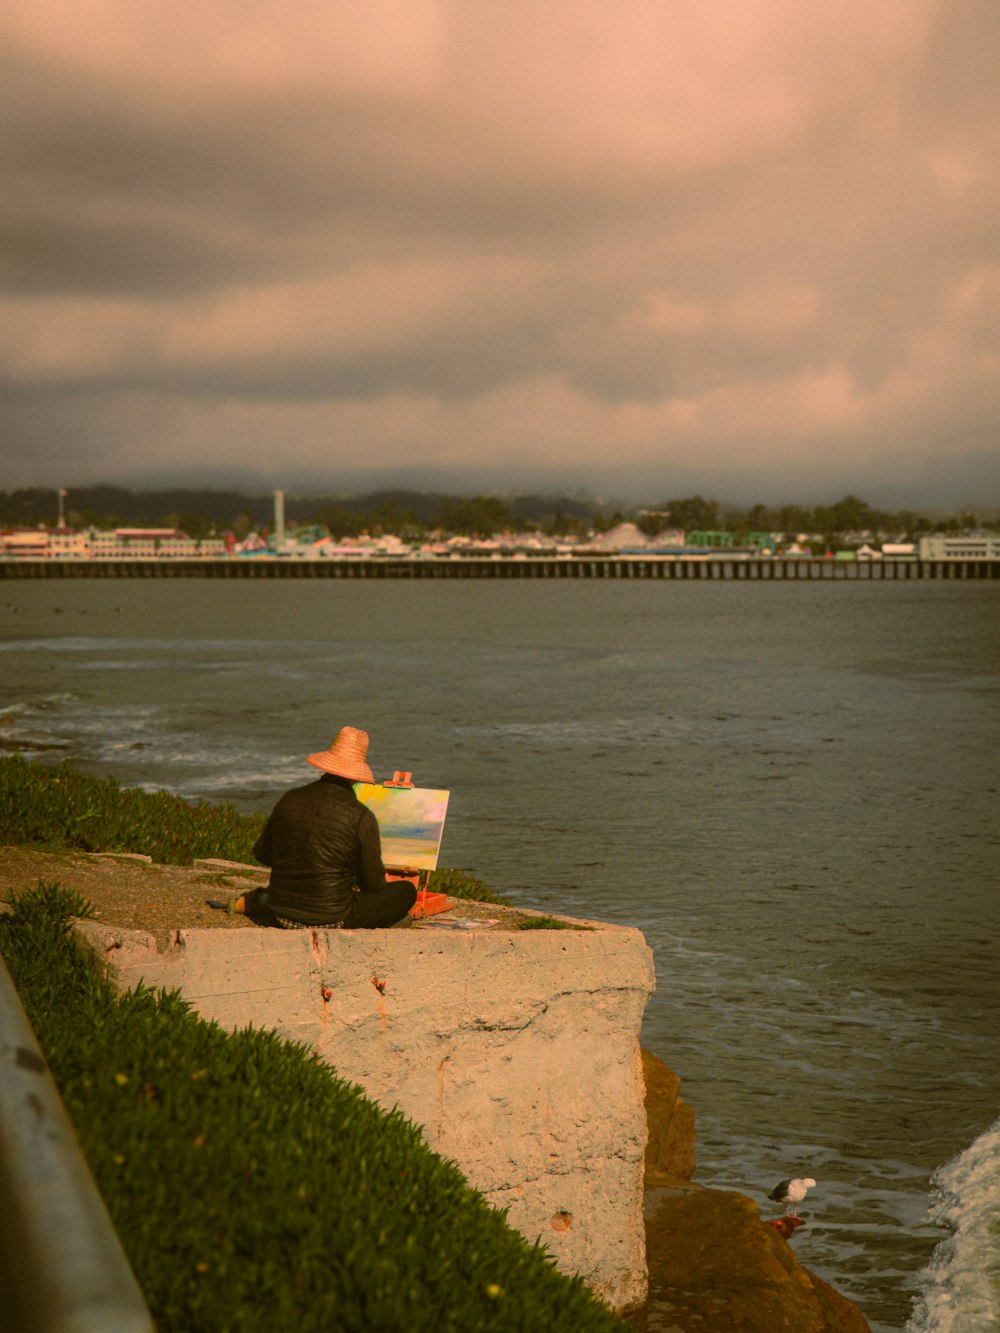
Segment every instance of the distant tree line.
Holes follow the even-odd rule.
[[[341,536],[388,532],[416,536],[433,530],[484,535],[501,529],[567,531],[576,528],[586,532],[593,524],[594,506],[574,498],[531,495],[461,497],[404,490],[386,490],[351,496],[286,495],[285,514],[287,524],[317,524]],[[70,488],[63,502],[65,520],[70,527],[107,529],[131,525],[176,527],[197,538],[231,530],[239,534],[274,526],[274,494],[248,495],[233,491],[184,489],[136,491],[110,486]],[[0,492],[0,522],[4,527],[54,525],[59,511],[59,492],[42,487]]]
[[[811,507],[790,505],[737,508],[698,496],[667,499],[646,507],[615,508],[566,496],[523,495],[463,497],[389,488],[354,496],[286,495],[285,512],[287,525],[318,525],[339,536],[391,533],[413,540],[434,531],[483,537],[500,531],[541,531],[555,535],[604,531],[622,521],[634,521],[649,537],[669,528],[686,531],[772,532],[827,535],[855,532],[915,537],[930,531],[963,531],[997,525],[968,512],[937,520],[911,510],[881,511],[850,494],[834,504]],[[70,527],[169,526],[198,539],[231,531],[240,535],[274,526],[274,494],[250,495],[228,490],[182,489],[139,491],[104,485],[69,489],[63,501],[64,518]],[[0,525],[7,527],[52,526],[57,521],[60,499],[55,489],[27,488],[0,493]]]
[[[943,530],[965,531],[990,525],[969,512],[943,519],[930,517],[911,510],[887,511],[876,509],[855,495],[848,495],[834,504],[809,507],[788,504],[777,506],[757,504],[745,509],[722,505],[717,501],[698,496],[668,500],[640,514],[637,525],[650,536],[668,526],[686,531],[775,532],[786,534],[888,533],[915,538],[924,533]]]

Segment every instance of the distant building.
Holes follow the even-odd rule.
[[[735,535],[727,530],[695,530],[687,533],[687,544],[692,547],[696,547],[704,549],[716,549],[729,548],[735,546]]]
[[[181,531],[171,528],[119,528],[112,531],[91,531],[89,559],[202,558],[208,556],[222,556],[226,554],[226,542],[222,539],[194,539]]]
[[[1000,535],[980,534],[957,536],[947,536],[939,534],[933,534],[919,538],[919,555],[921,560],[1000,560]]]
[[[88,558],[90,549],[90,534],[86,531],[78,531],[63,526],[48,531],[50,559],[75,560]]]
[[[6,530],[0,534],[0,552],[8,558],[49,559],[49,533],[45,530],[33,530]]]
[[[598,551],[617,552],[643,550],[649,546],[649,540],[634,523],[623,522],[605,532],[591,541],[590,548]]]
[[[77,531],[68,528],[42,529],[11,530],[0,533],[0,556],[15,559],[50,560],[121,560],[157,558],[180,559],[219,557],[226,555],[226,542],[221,539],[194,539],[172,528],[121,528],[110,531],[95,530]]]

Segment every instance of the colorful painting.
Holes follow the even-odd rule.
[[[379,822],[383,860],[387,867],[429,870],[436,868],[450,792],[441,789],[401,788],[359,783],[354,786],[358,798],[372,810]]]

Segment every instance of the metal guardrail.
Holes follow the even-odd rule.
[[[5,963],[0,956],[0,1329],[5,1333],[151,1333],[156,1328],[87,1165]]]

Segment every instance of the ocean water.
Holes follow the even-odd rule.
[[[645,1020],[643,1042],[677,1071],[698,1116],[700,1182],[747,1193],[771,1216],[766,1193],[789,1174],[816,1177],[794,1245],[800,1260],[860,1304],[877,1333],[982,1333],[1000,1319],[996,1260],[1000,1198],[1000,845],[998,739],[1000,708],[1000,583],[781,584],[598,582],[93,582],[6,584],[0,591],[0,745],[48,764],[62,759],[129,784],[266,811],[284,788],[311,779],[302,759],[348,722],[369,730],[376,776],[408,768],[418,783],[452,790],[441,864],[465,867],[524,905],[640,926],[655,952],[658,983]]]

